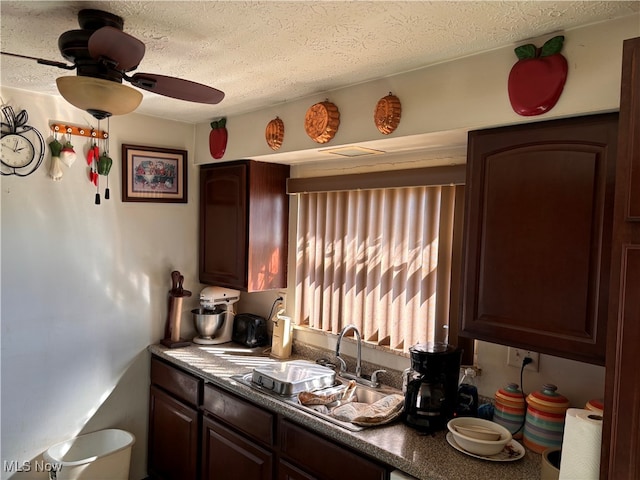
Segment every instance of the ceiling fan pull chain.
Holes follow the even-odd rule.
[[[101,202],[99,190],[99,176],[100,175],[96,176],[96,187],[95,204],[97,205],[101,204]]]

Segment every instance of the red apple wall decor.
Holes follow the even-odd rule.
[[[513,66],[508,77],[508,93],[513,110],[518,114],[524,116],[531,116],[543,114],[555,106],[564,88],[568,71],[567,59],[560,53],[563,45],[564,36],[556,36],[549,40],[539,49],[532,43],[515,48],[515,52],[519,60]]]
[[[209,145],[211,156],[215,159],[219,159],[223,157],[227,146],[228,134],[226,127],[226,117],[210,123],[212,129],[209,136]]]

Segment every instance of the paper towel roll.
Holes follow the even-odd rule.
[[[559,480],[599,480],[602,423],[602,417],[589,410],[571,408],[567,410],[563,438]]]

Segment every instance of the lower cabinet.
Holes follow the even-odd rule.
[[[292,422],[282,419],[280,423],[280,442],[281,458],[299,465],[303,472],[307,472],[308,476],[302,476],[296,473],[289,477],[285,476],[280,478],[333,480],[337,479],[384,480],[388,478],[388,470],[385,466],[364,457],[350,450],[308,430]]]
[[[148,455],[148,473],[152,479],[173,480],[333,480],[345,478],[364,480],[385,480],[389,478],[389,468],[325,437],[252,403],[248,400],[210,384],[205,384],[203,380],[153,356],[151,373]]]
[[[198,460],[201,416],[196,405],[202,381],[153,358],[151,370],[152,384],[150,388],[148,447],[148,473],[151,478],[167,480],[194,480],[198,478]]]
[[[274,439],[275,415],[253,404],[212,385],[205,385],[203,405],[202,464],[202,480],[213,480],[245,479],[250,480],[272,480],[273,476]]]
[[[202,451],[202,479],[211,480],[229,480],[234,478],[241,479],[269,480],[273,478],[273,453],[229,429],[212,419],[204,417],[203,422]]]
[[[278,467],[278,473],[277,480],[317,480],[317,477],[311,475],[303,471],[291,464],[284,460],[280,460]]]

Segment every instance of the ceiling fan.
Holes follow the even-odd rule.
[[[35,60],[39,63],[64,69],[77,71],[77,76],[63,76],[56,79],[59,92],[68,102],[81,109],[85,110],[98,119],[129,113],[137,108],[142,100],[141,92],[122,84],[123,79],[138,88],[169,97],[198,103],[217,104],[224,98],[224,92],[202,84],[174,77],[148,73],[127,74],[137,68],[145,53],[144,43],[123,31],[124,20],[116,15],[96,9],[82,9],[78,14],[79,29],[65,32],[58,38],[58,47],[63,57],[74,65],[60,62],[6,52],[0,52],[5,55]]]

